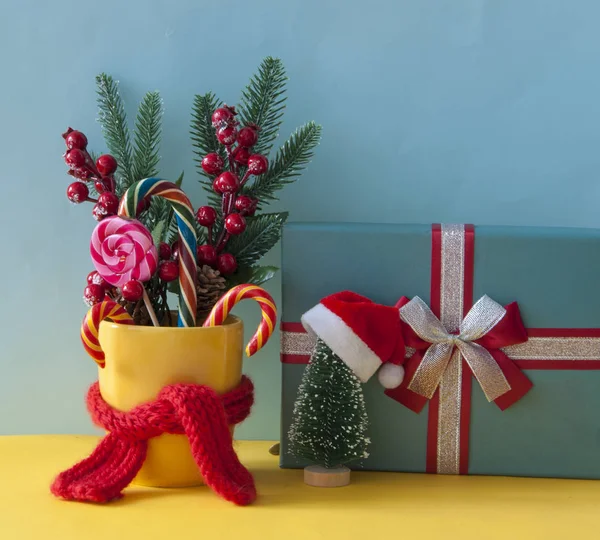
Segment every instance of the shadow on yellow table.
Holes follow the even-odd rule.
[[[301,470],[279,470],[278,458],[268,453],[269,442],[237,442],[236,447],[242,461],[255,476],[259,493],[258,502],[248,507],[237,507],[219,498],[206,487],[180,489],[128,488],[123,499],[104,505],[67,502],[56,499],[49,493],[49,485],[56,474],[89,454],[98,438],[85,436],[25,436],[21,437],[0,437],[0,476],[3,484],[0,493],[0,539],[5,540],[51,540],[192,539],[321,539],[389,538],[526,539],[599,538],[600,483],[591,481],[482,477],[452,477],[391,473],[353,473],[352,485],[344,488],[323,489],[304,486]]]

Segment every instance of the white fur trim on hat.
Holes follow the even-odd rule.
[[[383,387],[387,389],[392,389],[400,386],[404,378],[405,371],[403,366],[390,363],[391,362],[387,362],[382,365],[378,372],[378,380]]]
[[[348,365],[361,382],[366,383],[382,364],[381,360],[352,330],[340,317],[331,311],[322,304],[318,304],[305,313],[301,318],[302,323],[308,333],[321,339]]]

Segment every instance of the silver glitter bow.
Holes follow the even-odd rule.
[[[415,297],[400,309],[400,318],[407,323],[420,338],[431,344],[425,353],[421,362],[408,386],[410,390],[430,399],[438,386],[455,350],[457,350],[467,362],[480,385],[488,401],[492,401],[509,391],[511,387],[498,364],[488,350],[474,342],[489,333],[506,314],[506,309],[486,295],[478,300],[460,323],[458,335],[449,333],[440,321],[421,298]]]

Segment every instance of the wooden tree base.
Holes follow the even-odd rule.
[[[315,465],[305,467],[304,472],[304,480],[305,484],[315,487],[340,487],[347,486],[350,482],[350,469],[344,466],[340,466],[330,469]]]

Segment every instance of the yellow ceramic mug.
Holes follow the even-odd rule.
[[[106,359],[105,368],[99,368],[99,383],[101,394],[107,403],[118,410],[127,411],[140,404],[153,400],[165,385],[177,383],[193,383],[208,385],[219,393],[224,393],[234,388],[240,383],[242,372],[243,322],[235,316],[229,316],[222,326],[185,328],[138,326],[116,324],[106,321],[101,322],[99,329],[99,340]],[[147,459],[133,482],[139,485],[162,487],[180,487],[201,485],[203,481],[191,453],[187,438],[183,435],[165,434],[149,441]]]

